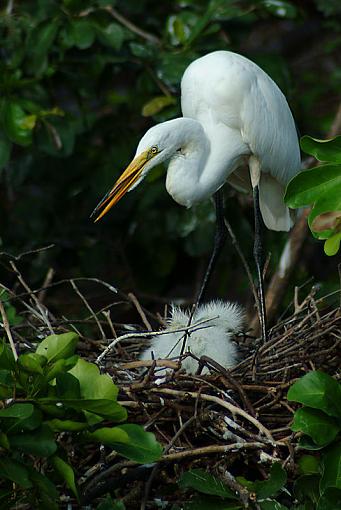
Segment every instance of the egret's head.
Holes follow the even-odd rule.
[[[108,212],[110,208],[114,205],[129,191],[139,184],[139,183],[154,166],[170,158],[180,149],[179,142],[181,135],[178,126],[174,125],[179,121],[184,119],[175,119],[152,127],[146,133],[139,142],[135,156],[133,160],[117,180],[113,187],[96,207],[91,216],[98,214],[95,221],[97,221]]]

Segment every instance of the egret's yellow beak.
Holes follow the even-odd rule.
[[[117,180],[113,187],[103,198],[94,210],[90,217],[94,217],[100,210],[100,214],[96,217],[95,222],[102,218],[125,194],[139,178],[147,162],[155,155],[150,150],[146,150],[135,158]]]

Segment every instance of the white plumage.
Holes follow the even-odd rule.
[[[247,191],[251,189],[250,173],[253,187],[258,184],[260,207],[263,219],[268,228],[275,230],[289,230],[291,223],[289,211],[283,201],[285,186],[300,169],[300,152],[294,121],[285,97],[270,77],[254,63],[242,56],[228,51],[216,51],[200,58],[191,63],[184,73],[181,84],[181,101],[183,117],[159,124],[148,130],[139,143],[134,159],[94,211],[101,211],[97,219],[101,217],[128,191],[138,185],[151,168],[164,161],[169,161],[166,182],[166,188],[175,201],[187,207],[212,195],[228,181],[238,189]]]
[[[210,357],[226,368],[231,368],[236,364],[238,355],[236,346],[231,340],[234,334],[241,330],[244,319],[244,313],[238,305],[218,300],[203,305],[199,305],[193,317],[192,324],[210,319],[209,321],[199,325],[197,330],[191,333],[186,342],[185,353],[189,351],[199,358],[204,355]],[[171,310],[171,317],[167,320],[168,324],[165,334],[153,337],[150,345],[140,356],[141,360],[160,359],[175,358],[179,356],[181,351],[184,332],[166,332],[170,330],[188,327],[190,313],[183,311],[180,307],[173,306]],[[198,362],[193,358],[188,356],[182,362],[182,367],[190,373],[195,373],[198,367]]]

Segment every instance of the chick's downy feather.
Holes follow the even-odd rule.
[[[192,325],[206,321],[198,326],[187,338],[185,352],[190,352],[199,358],[204,355],[213,359],[226,368],[234,366],[237,361],[237,348],[231,339],[233,335],[241,330],[244,318],[244,313],[238,305],[218,300],[199,306],[193,316]],[[152,352],[155,359],[161,359],[174,358],[180,355],[184,332],[166,332],[170,330],[185,328],[188,324],[190,314],[173,305],[165,334],[152,338],[150,346],[142,354],[140,359],[145,360],[153,359]],[[197,360],[187,356],[182,362],[182,367],[191,373],[195,373],[198,367]]]

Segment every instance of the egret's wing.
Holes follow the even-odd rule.
[[[222,124],[240,135],[242,140],[249,148],[251,153],[257,156],[260,162],[262,172],[268,172],[285,186],[300,169],[300,154],[295,124],[288,104],[284,96],[278,87],[266,73],[254,63],[242,56],[231,52],[217,51],[196,60],[189,66],[184,74],[181,85],[183,115],[199,120],[203,126],[212,130],[212,125]]]

